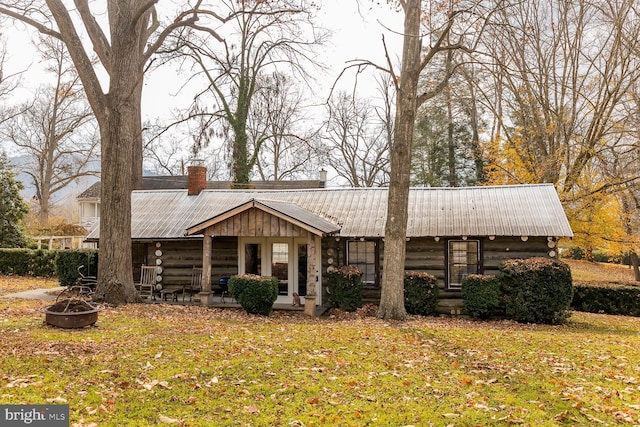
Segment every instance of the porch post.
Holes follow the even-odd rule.
[[[307,293],[305,297],[305,314],[311,316],[315,316],[316,310],[316,301],[317,291],[316,287],[318,284],[317,280],[318,278],[316,262],[316,251],[315,234],[308,232],[307,245]]]
[[[211,263],[212,241],[212,236],[208,235],[206,231],[203,234],[203,260],[202,264],[203,268],[202,287],[202,291],[199,293],[201,305],[213,305],[213,295],[211,291]]]

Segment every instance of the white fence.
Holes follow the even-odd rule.
[[[97,248],[96,243],[92,242],[85,242],[86,236],[34,236],[33,239],[37,240],[37,245],[38,249],[42,249],[44,241],[47,249],[93,249]]]

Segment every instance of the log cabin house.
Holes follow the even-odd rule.
[[[295,293],[319,307],[326,301],[326,273],[336,266],[347,264],[358,266],[364,273],[365,302],[379,301],[387,201],[387,188],[371,188],[243,189],[207,189],[203,181],[194,178],[187,189],[141,190],[132,192],[132,233],[134,265],[151,264],[157,266],[157,280],[164,287],[180,287],[189,282],[193,267],[203,267],[203,290],[200,294],[201,304],[211,305],[221,292],[220,281],[234,274],[250,273],[277,277],[281,286],[276,304],[293,304]],[[462,304],[460,292],[462,279],[469,274],[495,274],[502,260],[537,256],[556,257],[558,240],[573,234],[553,184],[454,188],[414,188],[410,189],[405,269],[429,272],[438,278],[440,290],[438,313],[458,313]],[[99,239],[99,229],[95,229],[88,238]]]

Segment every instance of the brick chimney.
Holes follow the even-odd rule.
[[[203,160],[192,160],[191,165],[187,167],[188,181],[188,195],[198,195],[204,189],[206,189],[207,183],[206,174],[207,170],[205,166],[203,166]]]

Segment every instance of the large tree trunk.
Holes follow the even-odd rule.
[[[134,3],[129,3],[129,8],[121,7],[110,11],[110,18],[112,57],[119,59],[111,63],[109,90],[106,100],[104,114],[97,115],[100,125],[102,141],[102,150],[100,240],[98,274],[99,282],[94,298],[116,305],[135,301],[139,298],[133,284],[131,246],[131,192],[133,188],[134,167],[140,167],[134,164],[134,152],[140,136],[140,106],[143,58],[140,51],[132,47],[138,44],[143,27],[139,22],[132,28],[133,16],[136,10]]]
[[[135,99],[134,104],[137,109],[136,113],[134,115],[135,121],[134,126],[134,137],[132,141],[132,190],[142,189],[143,163],[143,149],[142,126],[141,112],[142,92],[143,85],[141,81],[136,87],[134,94]],[[141,79],[143,75],[143,70],[139,70],[139,74]]]
[[[385,227],[384,254],[381,301],[378,313],[378,318],[403,320],[407,317],[404,303],[404,270],[406,246],[406,235],[408,216],[408,203],[411,159],[417,103],[417,87],[420,68],[421,43],[420,30],[421,0],[407,0],[404,7],[405,18],[404,25],[404,41],[400,82],[397,97],[396,124],[393,143],[391,147],[391,166],[387,218]]]
[[[108,166],[102,168],[101,183],[101,194],[100,239],[98,273],[99,280],[94,299],[117,305],[136,301],[137,295],[133,285],[131,247],[131,217],[132,159],[131,141],[133,136],[135,108],[116,99],[110,99],[109,114],[106,129],[101,128],[102,146],[102,164]]]

